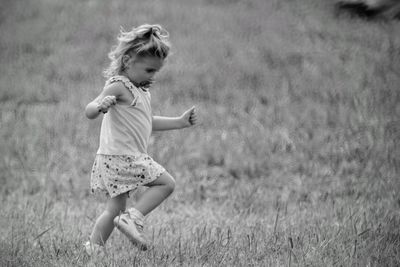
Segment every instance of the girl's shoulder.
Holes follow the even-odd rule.
[[[105,82],[105,84],[104,89],[107,91],[112,91],[119,95],[121,95],[125,93],[128,88],[128,91],[134,94],[134,89],[135,87],[130,81],[127,77],[123,76],[114,76],[110,78]]]
[[[117,75],[110,78],[106,81],[105,86],[110,86],[108,85],[114,84],[118,82],[128,89],[131,90],[135,88],[135,87],[131,81],[126,77],[121,75]]]

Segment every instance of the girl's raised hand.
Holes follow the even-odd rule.
[[[110,106],[115,105],[117,101],[115,96],[108,96],[104,97],[98,106],[98,108],[99,112],[106,113],[107,113],[108,110]]]
[[[183,124],[183,128],[192,126],[196,124],[197,122],[197,118],[195,106],[192,107],[186,111],[181,115],[181,119]]]

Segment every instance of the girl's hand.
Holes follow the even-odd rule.
[[[115,96],[108,96],[104,97],[98,106],[98,108],[99,112],[106,113],[107,113],[108,110],[110,106],[115,105],[117,101]]]
[[[183,113],[180,118],[182,122],[182,128],[189,127],[195,125],[197,122],[197,117],[195,107],[194,105],[193,107]]]

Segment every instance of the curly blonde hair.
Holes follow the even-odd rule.
[[[123,71],[123,64],[122,59],[124,55],[132,55],[132,53],[140,57],[152,56],[164,59],[168,56],[170,48],[170,44],[168,39],[169,35],[167,31],[157,24],[153,25],[148,24],[144,24],[127,32],[121,27],[120,33],[117,38],[118,44],[112,48],[108,55],[108,56],[111,61],[107,69],[105,69],[103,73],[106,78],[109,78],[113,76],[118,75]]]

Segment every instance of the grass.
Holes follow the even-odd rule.
[[[18,1],[1,1],[0,128],[1,170],[0,265],[5,266],[240,266],[398,266],[400,262],[399,134],[400,100],[399,52],[400,34],[398,22],[371,22],[333,15],[332,0],[271,1],[147,1],[136,3],[129,1]],[[107,65],[107,53],[113,44],[120,25],[126,28],[148,22],[161,24],[170,31],[174,54],[159,75],[153,91],[153,113],[175,116],[195,103],[202,123],[193,129],[153,134],[149,153],[172,173],[177,181],[177,188],[173,195],[149,216],[146,231],[155,246],[150,252],[137,252],[119,232],[114,232],[108,244],[108,258],[91,261],[83,254],[82,243],[86,241],[95,220],[104,207],[104,199],[89,194],[89,174],[98,142],[100,120],[90,121],[85,118],[83,109],[103,87],[102,71]]]

